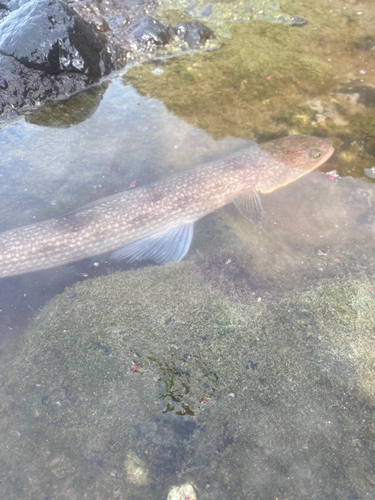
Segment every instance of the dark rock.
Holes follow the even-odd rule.
[[[95,83],[103,76],[124,66],[127,58],[141,61],[149,58],[151,53],[163,48],[176,37],[176,31],[172,27],[144,14],[146,8],[150,13],[155,5],[155,0],[68,0],[64,1],[52,0],[0,0],[0,116],[0,128],[10,120],[17,120],[19,116],[39,106],[43,101],[61,99],[81,91]],[[206,32],[200,23],[186,23],[186,27],[180,26],[179,33],[190,46],[196,48],[212,35],[210,30]]]
[[[45,72],[35,70],[27,67],[12,57],[5,56],[0,54],[0,61],[1,75],[2,79],[7,85],[6,89],[0,89],[0,95],[6,106],[0,106],[0,112],[7,120],[16,118],[22,108],[30,108],[34,107],[36,103],[47,98],[55,99],[62,94],[67,95],[78,92],[87,86],[87,77],[81,74],[64,72],[59,75],[51,75]]]
[[[145,50],[152,50],[156,47],[166,45],[173,39],[174,31],[172,27],[164,24],[150,16],[144,16],[133,26],[133,34],[140,47]]]
[[[190,48],[199,48],[199,46],[204,45],[207,40],[215,38],[213,31],[209,28],[203,24],[199,22],[182,22],[175,27],[175,31],[178,37],[183,40],[188,44]]]
[[[27,67],[43,70],[51,74],[57,74],[63,71],[72,71],[86,74],[95,77],[99,77],[110,72],[114,67],[109,54],[105,49],[106,40],[104,36],[97,32],[94,27],[84,20],[72,9],[56,0],[30,0],[11,12],[0,25],[0,53],[13,57]]]

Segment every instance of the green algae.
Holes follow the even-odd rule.
[[[373,496],[375,492],[371,474],[374,445],[373,411],[375,406],[373,339],[374,307],[373,278],[365,276],[342,283],[326,280],[302,293],[288,292],[279,301],[250,299],[241,303],[208,286],[200,269],[192,262],[116,274],[75,285],[51,301],[37,317],[9,360],[1,368],[1,433],[4,438],[0,492],[3,498],[20,500],[52,496],[58,499],[78,499],[85,495],[93,499],[124,498],[165,499],[178,474],[180,482],[194,483],[207,499],[216,498],[225,491],[225,498],[340,498]],[[133,461],[148,475],[141,485],[129,473],[129,457],[137,457]],[[177,390],[177,408],[165,413],[164,409],[172,400],[173,385]],[[180,403],[187,404],[194,414],[179,414]]]
[[[329,64],[307,50],[306,29],[293,29],[289,27],[258,22],[250,25],[236,25],[232,27],[233,39],[225,42],[219,51],[199,54],[194,57],[181,57],[177,60],[164,61],[163,74],[156,77],[152,74],[154,64],[149,64],[129,70],[124,80],[131,83],[141,94],[161,99],[170,110],[196,126],[205,130],[217,139],[230,135],[251,138],[273,134],[289,133],[287,126],[276,123],[273,117],[280,114],[280,108],[284,109],[295,105],[308,96],[322,93],[333,87],[336,75]]]

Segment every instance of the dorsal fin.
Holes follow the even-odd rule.
[[[262,203],[258,192],[254,186],[250,189],[236,194],[233,200],[236,206],[243,215],[256,225],[258,225],[262,219],[263,213]]]
[[[152,260],[159,264],[163,264],[169,262],[178,262],[182,260],[189,250],[193,235],[193,223],[180,226],[179,227],[153,234],[119,249],[112,253],[110,257],[117,260],[125,259],[130,263],[143,260]]]

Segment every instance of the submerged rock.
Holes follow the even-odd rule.
[[[210,498],[219,498],[225,491],[225,498],[327,498],[374,497],[375,491],[371,474],[375,439],[371,416],[375,410],[373,325],[374,319],[373,277],[339,283],[326,280],[302,293],[297,290],[276,301],[254,299],[242,304],[210,289],[195,264],[184,263],[115,274],[78,284],[56,297],[38,315],[12,356],[2,362],[0,369],[2,417],[0,421],[2,480],[0,486],[0,497],[12,500],[27,500],[44,496],[77,500],[85,495],[94,500],[118,497],[154,500],[165,499],[175,483],[195,485]],[[195,415],[179,415],[172,411],[163,413],[167,399],[178,406],[181,395]],[[207,395],[206,385],[213,371],[216,375],[215,391]],[[164,379],[161,372],[166,365],[172,369]]]

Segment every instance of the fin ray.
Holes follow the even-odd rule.
[[[240,212],[248,219],[256,225],[260,224],[263,214],[263,209],[261,200],[258,192],[254,186],[250,189],[239,193],[233,198],[233,201]]]
[[[190,223],[168,230],[153,234],[130,244],[113,252],[109,258],[119,260],[125,259],[130,263],[137,261],[150,259],[159,264],[163,264],[167,262],[179,262],[185,257],[190,247],[193,235],[193,223]]]

